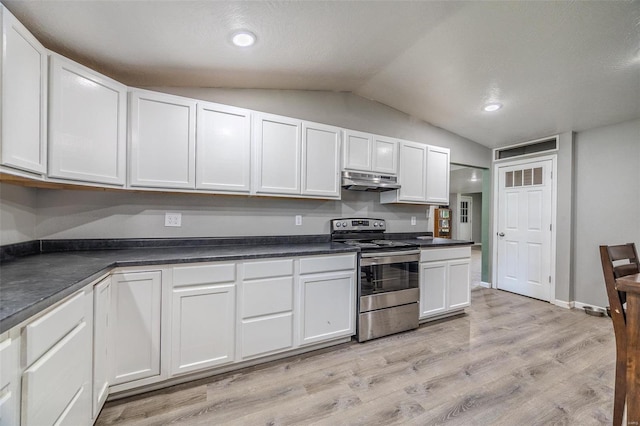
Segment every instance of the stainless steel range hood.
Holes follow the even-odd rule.
[[[346,171],[342,171],[342,187],[349,190],[364,191],[379,192],[395,190],[400,188],[400,186],[397,182],[397,177],[374,174],[370,174]]]

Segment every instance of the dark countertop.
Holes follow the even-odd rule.
[[[106,249],[81,249],[96,246],[83,240],[70,240],[32,244],[43,250],[47,245],[59,250],[11,258],[0,263],[0,333],[8,330],[118,267],[145,266],[215,261],[230,261],[276,257],[287,257],[358,252],[359,249],[340,243],[335,243],[312,237],[306,242],[302,239],[270,240],[260,239],[250,240],[246,238],[233,240],[192,240],[194,246],[174,244],[170,247],[163,247],[151,240],[149,248],[139,241],[124,240],[121,246],[134,248],[117,249],[117,240],[110,240],[106,245],[103,240],[97,247],[110,247]],[[427,240],[416,240],[413,235],[406,235],[406,242],[418,243],[422,247],[441,247],[472,244],[471,242],[436,238]]]

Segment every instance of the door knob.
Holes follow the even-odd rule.
[[[505,235],[505,233],[504,232],[500,232],[498,235],[501,237],[504,237]]]

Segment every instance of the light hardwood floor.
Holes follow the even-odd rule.
[[[568,310],[543,302],[501,291],[477,287],[472,292],[472,304],[465,315],[424,325],[417,330],[359,344],[354,342],[309,354],[294,357],[106,404],[96,424],[156,425],[169,423],[191,425],[385,425],[396,424],[419,425],[584,425],[611,424],[613,393],[615,349],[611,319],[588,316],[581,310]]]

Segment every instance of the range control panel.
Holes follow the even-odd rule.
[[[335,219],[331,221],[332,232],[341,231],[384,231],[386,228],[386,224],[384,219],[372,219],[350,218],[346,218],[344,219]]]

